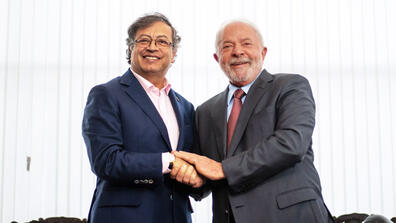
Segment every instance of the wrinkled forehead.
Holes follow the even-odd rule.
[[[172,30],[170,26],[164,23],[159,21],[160,22],[155,22],[148,26],[137,30],[135,38],[138,38],[143,36],[147,36],[152,38],[165,37],[169,39],[172,39]]]
[[[216,47],[217,47],[224,42],[232,41],[240,41],[248,39],[254,41],[258,41],[263,47],[263,43],[262,38],[259,32],[255,26],[246,22],[240,21],[235,21],[224,24],[218,32],[216,38]]]

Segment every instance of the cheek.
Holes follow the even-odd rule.
[[[224,60],[219,60],[219,63],[222,69],[225,69],[227,66]]]
[[[228,61],[226,57],[222,56],[219,58],[219,62],[221,66],[226,66],[228,63]]]
[[[169,61],[172,63],[175,62],[175,58],[172,53],[171,55],[170,53],[169,57]]]
[[[260,53],[261,52],[254,52],[250,54],[247,55],[254,60],[258,61],[261,60],[262,56]]]
[[[176,58],[176,54],[174,53],[172,52],[174,51],[170,51],[169,54],[169,60],[172,62],[174,62]]]
[[[137,61],[139,59],[138,54],[139,53],[135,50],[131,52],[131,60]]]

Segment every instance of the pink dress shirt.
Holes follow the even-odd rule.
[[[136,72],[132,71],[133,74],[137,79],[142,86],[156,108],[165,124],[168,134],[172,150],[176,150],[179,137],[179,128],[175,112],[171,103],[170,99],[168,95],[171,88],[171,86],[165,77],[165,83],[164,88],[160,89],[156,87],[150,82],[138,74]],[[170,171],[168,168],[169,162],[174,160],[174,156],[168,152],[162,154],[162,173],[169,173]]]

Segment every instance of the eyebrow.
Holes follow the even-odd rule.
[[[222,44],[227,44],[228,43],[233,44],[233,41],[225,40],[227,41],[223,41]]]
[[[250,38],[245,38],[239,41],[241,42],[248,41],[252,41],[252,39]],[[229,43],[233,44],[235,42],[228,40],[226,40],[221,43],[223,44]]]
[[[148,37],[152,39],[153,39],[150,35],[146,34],[142,34],[136,38],[147,37]],[[170,39],[165,35],[159,35],[155,37],[157,38],[155,39],[162,38],[163,38],[163,37],[167,39]]]
[[[253,40],[249,38],[245,38],[240,41],[242,42],[247,41],[251,41]]]

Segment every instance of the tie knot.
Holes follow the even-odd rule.
[[[238,88],[240,89],[237,89],[234,93],[234,98],[241,99],[245,93],[242,89]]]

